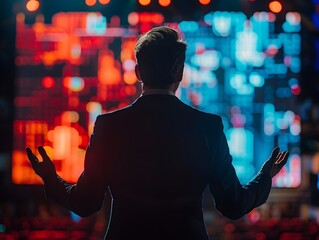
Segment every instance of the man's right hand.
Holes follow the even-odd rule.
[[[37,175],[38,175],[43,179],[50,176],[56,176],[56,172],[55,165],[47,154],[45,150],[41,145],[40,147],[39,145],[38,150],[42,158],[42,161],[39,161],[39,160],[36,156],[31,150],[30,148],[26,148],[27,156],[29,160],[31,163],[32,167]]]
[[[287,161],[289,156],[289,152],[288,151],[280,152],[280,149],[277,147],[273,149],[271,156],[264,164],[261,169],[261,172],[268,173],[272,178],[278,174]]]

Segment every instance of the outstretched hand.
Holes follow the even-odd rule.
[[[280,150],[277,146],[272,152],[271,156],[264,164],[261,169],[262,172],[269,173],[269,174],[272,178],[278,174],[287,161],[289,156],[289,152],[288,151],[280,152]]]
[[[43,179],[49,176],[56,175],[56,171],[54,163],[52,162],[50,158],[47,154],[45,150],[41,145],[40,147],[39,145],[38,150],[42,158],[42,161],[39,161],[39,160],[35,155],[30,148],[26,148],[27,155],[29,160],[31,163],[32,167],[37,175],[38,175]]]

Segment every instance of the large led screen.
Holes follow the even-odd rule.
[[[40,14],[32,24],[26,23],[24,14],[17,14],[15,105],[14,136],[12,163],[12,181],[16,184],[38,184],[42,181],[33,173],[24,151],[26,145],[34,149],[39,145],[43,145],[56,164],[58,173],[71,182],[75,182],[82,171],[85,152],[95,119],[99,114],[126,106],[135,100],[141,94],[141,87],[134,74],[134,47],[138,36],[153,26],[161,24],[165,21],[162,15],[155,13],[131,13],[128,17],[129,26],[121,26],[119,17],[115,16],[109,18],[99,13],[62,12],[54,15],[49,24]],[[237,174],[242,183],[246,183],[256,174],[263,163],[269,156],[274,146],[290,151],[289,162],[272,182],[275,187],[298,187],[301,181],[300,134],[300,118],[296,110],[296,97],[300,92],[299,82],[301,41],[300,32],[300,14],[293,12],[286,13],[285,20],[277,20],[275,14],[266,12],[257,12],[248,17],[240,12],[212,12],[205,15],[201,21],[186,21],[165,23],[180,32],[188,45],[183,80],[177,94],[182,101],[201,110],[222,116],[226,135]]]

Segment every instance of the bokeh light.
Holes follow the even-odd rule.
[[[110,0],[99,0],[99,3],[103,5],[106,5],[110,3]]]
[[[159,4],[164,7],[166,7],[170,5],[171,4],[171,0],[159,0]]]
[[[269,3],[269,8],[272,12],[277,13],[281,12],[282,8],[282,4],[278,1],[273,1]]]
[[[96,4],[96,0],[85,0],[86,5],[89,6],[94,6]]]
[[[74,92],[79,92],[83,90],[84,88],[84,82],[83,78],[79,77],[65,77],[63,81],[63,85],[70,90]]]
[[[199,3],[203,5],[207,5],[212,1],[210,0],[199,0]]]
[[[55,81],[53,77],[47,76],[42,79],[42,83],[43,87],[48,89],[53,87],[55,83]]]
[[[139,21],[139,16],[137,12],[133,12],[129,14],[128,17],[128,21],[130,25],[137,25]]]
[[[31,12],[37,11],[39,9],[40,3],[36,0],[29,0],[26,5],[26,9]]]
[[[139,0],[139,4],[143,6],[146,6],[150,4],[151,2],[151,0]]]

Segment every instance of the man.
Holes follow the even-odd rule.
[[[43,179],[47,197],[82,216],[88,216],[101,208],[105,193],[110,191],[113,198],[112,215],[106,238],[112,240],[136,239],[143,240],[164,239],[203,240],[208,238],[204,224],[202,210],[202,194],[207,185],[215,200],[216,208],[228,218],[237,219],[265,202],[271,189],[271,178],[276,175],[287,161],[289,152],[279,153],[279,149],[275,148],[270,158],[251,182],[243,187],[239,182],[232,164],[232,160],[224,133],[222,122],[219,116],[198,111],[182,103],[174,94],[182,78],[185,58],[186,44],[180,40],[177,31],[167,27],[158,27],[149,31],[138,40],[135,50],[137,62],[136,73],[139,80],[143,82],[143,94],[136,101],[126,108],[111,113],[100,115],[96,120],[93,134],[86,152],[84,170],[75,185],[70,184],[57,175],[54,165],[42,147],[38,149],[44,161],[39,161],[29,148],[27,148],[28,157],[36,173]]]

